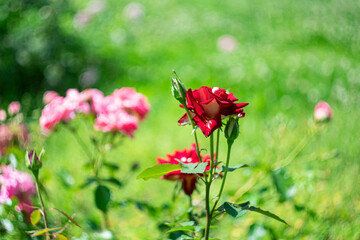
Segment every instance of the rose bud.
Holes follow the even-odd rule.
[[[235,117],[230,117],[225,127],[225,137],[226,137],[228,141],[234,141],[239,135],[239,130],[238,117],[234,118]]]
[[[8,107],[8,111],[10,115],[14,115],[18,113],[19,112],[21,107],[19,102],[18,101],[14,101],[10,103]]]
[[[171,77],[172,83],[172,93],[175,99],[179,101],[181,104],[185,103],[186,91],[186,89],[184,85],[180,79],[178,77],[175,71],[174,70]]]
[[[1,109],[0,112],[0,121],[5,121],[7,116],[6,117],[6,113],[5,110]]]
[[[323,101],[320,101],[315,107],[314,114],[315,120],[319,122],[327,121],[331,120],[333,116],[333,112],[330,106],[327,102]]]
[[[27,152],[25,157],[26,159],[26,164],[28,168],[34,172],[34,171],[38,171],[42,166],[41,156],[43,152],[43,151],[41,152],[39,158],[37,155],[35,151],[33,150],[29,150],[31,151]]]

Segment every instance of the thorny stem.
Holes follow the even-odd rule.
[[[45,227],[45,229],[48,229],[48,222],[45,208],[41,193],[39,187],[38,175],[37,177],[35,174],[35,180],[37,193],[40,201],[42,213]],[[46,238],[47,240],[50,239],[48,233],[46,233]]]

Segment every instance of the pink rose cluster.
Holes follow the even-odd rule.
[[[33,198],[36,193],[36,187],[32,178],[29,174],[21,172],[12,168],[10,165],[6,166],[7,165],[0,165],[0,186],[1,184],[0,193],[0,204],[4,204],[6,201],[11,199],[15,197],[19,200],[19,204],[17,205],[15,209],[20,212],[20,211],[24,211],[29,214],[32,212],[32,203],[31,199]]]
[[[116,89],[111,95],[106,96],[100,91],[96,89],[87,89],[79,93],[76,89],[69,89],[64,98],[52,91],[44,93],[44,102],[48,104],[42,109],[42,114],[40,118],[40,123],[42,130],[46,133],[51,132],[59,122],[67,122],[75,118],[76,113],[92,114],[96,117],[94,127],[96,130],[105,132],[118,131],[131,137],[138,126],[139,121],[144,120],[150,109],[150,104],[145,96],[135,91],[135,89],[125,87],[120,89]]]

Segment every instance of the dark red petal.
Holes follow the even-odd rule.
[[[196,175],[192,174],[189,174],[183,178],[183,180],[182,187],[186,195],[191,196],[196,187],[196,181],[197,183]]]
[[[204,134],[207,137],[213,133],[216,129],[220,128],[222,124],[220,114],[218,118],[217,116],[216,119],[206,120],[204,122],[203,118],[196,116],[194,118],[195,123],[197,124]]]

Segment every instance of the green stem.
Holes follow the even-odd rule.
[[[105,227],[105,229],[103,230],[110,229],[110,225],[107,212],[103,212],[104,221]]]
[[[45,228],[46,229],[48,229],[48,223],[45,207],[42,196],[40,190],[39,185],[38,176],[35,176],[35,181],[37,193],[40,201],[42,213],[43,213],[43,217]],[[49,236],[47,232],[46,235],[46,239],[49,239]]]
[[[228,171],[229,164],[230,160],[231,146],[232,148],[233,141],[228,140],[227,142],[228,144],[227,157],[226,162],[224,175],[222,181],[221,187],[220,188],[219,193],[213,207],[211,211],[211,215],[213,214],[217,204],[219,201],[221,197],[224,187]]]
[[[214,145],[213,134],[211,134],[210,137],[210,155],[211,159],[210,164],[210,175],[209,182],[212,182],[213,175],[214,161]]]
[[[193,213],[192,206],[193,208],[192,201],[192,197],[193,196],[189,195],[189,210],[188,215],[189,221],[192,221],[193,219]]]
[[[90,151],[79,135],[78,135],[76,130],[68,125],[69,124],[66,124],[67,128],[72,134],[76,140],[82,148],[85,153],[89,159],[91,161],[93,160],[92,155]]]
[[[214,173],[215,175],[215,170],[217,166],[218,162],[219,152],[219,143],[220,129],[218,129],[217,132],[216,148],[215,154],[216,152],[215,162]]]
[[[212,214],[210,211],[210,189],[213,179],[214,158],[214,143],[213,134],[211,134],[210,137],[210,153],[211,157],[210,168],[210,174],[208,182],[206,184],[206,197],[205,201],[206,207],[206,221],[205,236],[204,236],[206,240],[209,238],[210,233],[210,229],[212,218]]]
[[[207,182],[206,185],[206,194],[205,198],[206,210],[206,223],[205,234],[204,239],[207,240],[209,239],[210,233],[210,229],[212,218],[210,211],[210,190],[211,182]]]

